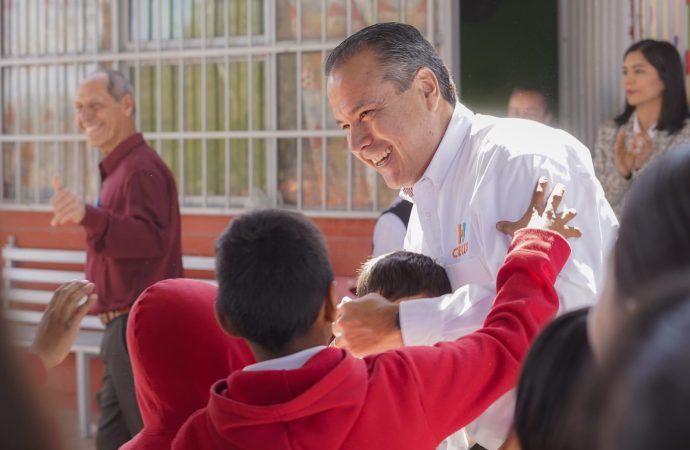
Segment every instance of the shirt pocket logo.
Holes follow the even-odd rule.
[[[469,251],[469,243],[467,240],[467,229],[466,222],[457,225],[458,245],[451,250],[451,256],[455,259],[459,258],[464,255]]]

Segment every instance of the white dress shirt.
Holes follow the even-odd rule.
[[[594,173],[589,149],[567,133],[530,120],[504,119],[474,114],[458,102],[445,134],[426,171],[410,190],[406,189],[400,194],[414,202],[405,241],[405,249],[431,256],[444,265],[455,292],[439,298],[402,302],[400,308],[400,321],[404,345],[431,345],[440,341],[454,340],[481,327],[495,296],[495,282],[498,271],[504,261],[511,238],[499,232],[495,225],[499,220],[519,220],[529,204],[533,190],[540,176],[548,176],[550,189],[560,181],[567,190],[560,208],[576,208],[578,216],[569,223],[582,229],[583,237],[571,241],[572,254],[557,280],[556,287],[563,311],[590,305],[596,301],[605,279],[605,259],[617,233],[617,220]],[[512,417],[512,399],[497,402],[469,430],[478,443],[491,450],[499,447],[505,439]]]

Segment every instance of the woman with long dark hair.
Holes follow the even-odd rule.
[[[690,127],[683,66],[677,49],[669,42],[646,39],[635,43],[625,51],[623,67],[623,87],[625,91],[626,103],[622,114],[606,122],[599,128],[594,153],[594,166],[596,174],[602,184],[608,200],[619,218],[624,198],[632,183],[651,161],[672,147],[690,139]]]

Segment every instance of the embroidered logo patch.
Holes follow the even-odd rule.
[[[453,258],[458,258],[462,256],[467,253],[468,249],[467,235],[467,231],[466,222],[457,225],[458,241],[458,246],[453,249],[451,253]]]

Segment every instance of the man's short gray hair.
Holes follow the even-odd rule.
[[[378,23],[367,27],[348,37],[335,48],[326,59],[325,68],[325,75],[329,76],[334,69],[345,61],[357,54],[364,51],[372,51],[377,55],[379,63],[383,71],[383,80],[394,82],[400,92],[404,92],[409,88],[419,69],[425,67],[431,70],[437,78],[442,96],[453,107],[457,101],[457,94],[455,85],[446,66],[438,55],[435,49],[421,34],[417,29],[410,25],[401,23]]]
[[[89,77],[100,74],[104,74],[108,80],[107,89],[109,93],[118,103],[125,95],[130,95],[134,101],[134,95],[132,86],[129,80],[125,76],[125,75],[118,70],[102,68],[92,73]]]

